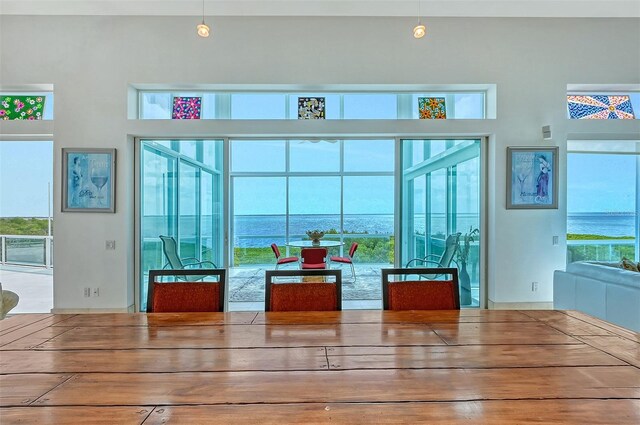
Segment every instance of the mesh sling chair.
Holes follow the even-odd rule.
[[[382,269],[382,279],[383,309],[388,310],[460,310],[458,272],[457,268],[398,268],[396,269]],[[451,275],[449,280],[426,280],[406,279],[412,275],[424,276],[425,275],[432,276],[436,275],[440,276]],[[390,277],[398,275],[400,280],[391,280]]]
[[[276,258],[276,264],[275,269],[277,270],[279,267],[281,265],[293,263],[298,263],[300,259],[296,256],[286,257],[281,257],[281,254],[278,247],[276,243],[272,243],[271,246],[273,252]]]
[[[425,257],[412,259],[408,261],[405,267],[407,268],[414,267],[449,267],[458,249],[461,233],[456,233],[448,236],[445,241],[445,248],[441,256],[433,254],[426,255]]]
[[[226,269],[193,269],[191,270],[150,270],[149,275],[147,295],[147,312],[224,312],[226,281]],[[199,280],[214,276],[214,281],[159,282],[161,276],[169,276],[177,279],[183,276],[194,276]]]
[[[192,257],[181,259],[177,253],[177,245],[176,241],[173,237],[160,235],[159,237],[162,242],[164,254],[167,260],[167,264],[163,267],[178,270],[187,270],[207,268],[210,269],[217,269],[217,266],[212,261],[200,261],[196,258]],[[204,277],[195,275],[194,276],[181,274],[177,279],[192,281],[196,281],[201,279]]]
[[[340,311],[342,307],[342,275],[341,270],[266,270],[265,275],[265,311]],[[313,282],[284,282],[283,279],[297,277],[313,280]],[[332,277],[336,282],[326,282]]]

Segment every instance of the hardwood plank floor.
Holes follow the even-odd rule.
[[[0,339],[0,423],[113,424],[335,424],[489,423],[494,424],[640,424],[640,335],[577,312],[464,310],[412,312],[371,311],[264,313],[26,315],[1,323]]]
[[[640,398],[640,369],[630,366],[596,366],[590,367],[521,368],[515,369],[429,369],[254,372],[155,373],[151,374],[128,373],[77,374],[36,402],[45,405],[140,405],[152,400],[154,405],[249,403],[359,402],[458,401],[499,399],[592,398]]]
[[[395,425],[418,424],[444,425],[459,424],[480,424],[503,425],[526,424],[593,424],[612,425],[612,415],[617,418],[616,425],[637,425],[640,421],[640,400],[529,400],[525,401],[484,401],[431,403],[339,404],[250,405],[236,406],[174,406],[155,409],[144,425],[184,424],[197,425],[242,425],[246,424],[279,425],[285,423],[320,425],[341,423],[358,425],[363,424]]]

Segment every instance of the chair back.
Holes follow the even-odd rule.
[[[382,269],[382,280],[383,306],[385,310],[459,310],[460,306],[458,274],[457,268],[399,268],[397,269]],[[405,278],[411,275],[435,275],[440,276],[451,275],[450,280],[410,280]],[[391,281],[389,277],[400,275],[400,280]]]
[[[164,255],[167,259],[168,263],[172,269],[183,269],[184,265],[177,253],[177,245],[176,241],[173,237],[160,235],[160,238],[162,242]]]
[[[266,270],[265,275],[265,311],[340,311],[342,306],[342,273],[338,268],[331,270]],[[301,278],[299,282],[282,282],[283,278],[296,278]],[[327,282],[327,277],[333,277],[336,282]],[[305,280],[315,280],[311,282],[305,282]],[[274,282],[277,278],[281,282]]]
[[[325,259],[328,253],[327,248],[302,248],[300,255],[302,259],[302,263],[313,264],[318,264],[325,263]]]
[[[445,248],[443,253],[439,261],[441,267],[449,267],[458,249],[459,243],[459,239],[462,233],[456,233],[448,236],[445,242]]]
[[[176,270],[165,269],[167,270],[150,270],[147,291],[147,312],[224,312],[225,301],[226,269],[208,269]],[[209,282],[204,281],[196,282],[160,282],[159,276],[171,276],[177,279],[186,275],[203,279],[213,277],[215,281]]]
[[[358,247],[358,243],[357,242],[353,242],[349,250],[349,257],[353,258],[354,255]]]
[[[281,255],[281,254],[277,245],[278,244],[273,243],[272,245],[271,243],[271,247],[273,251],[276,258],[278,260]]]

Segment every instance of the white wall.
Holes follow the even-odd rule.
[[[566,133],[594,132],[639,134],[638,122],[569,123],[566,117],[565,86],[569,83],[593,84],[640,83],[640,19],[427,19],[428,36],[418,41],[410,36],[415,19],[391,18],[212,18],[213,38],[200,40],[195,34],[196,17],[48,17],[0,16],[0,81],[2,85],[53,83],[55,90],[55,118],[54,127],[55,222],[54,305],[56,309],[124,309],[134,303],[134,148],[131,135],[193,134],[215,136],[236,134],[295,133],[314,131],[343,134],[377,131],[393,134],[490,134],[488,150],[487,224],[489,300],[495,303],[528,302],[552,302],[552,270],[564,267],[566,216]],[[334,84],[497,84],[497,119],[484,121],[329,123],[197,122],[138,122],[127,119],[127,87],[134,83],[171,84],[294,84],[319,86]],[[117,147],[117,214],[60,213],[60,150],[64,147]],[[505,210],[506,146],[561,146],[560,202],[558,210]],[[81,287],[101,286],[101,297],[84,299]],[[1,122],[0,133],[28,131],[26,126]],[[541,126],[552,125],[553,141],[541,141]],[[104,251],[107,238],[117,240],[116,251]],[[552,246],[552,235],[561,235],[560,246]],[[532,280],[540,283],[538,292],[530,292]]]

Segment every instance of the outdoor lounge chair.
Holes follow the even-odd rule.
[[[218,267],[212,261],[201,261],[193,257],[181,259],[177,253],[177,245],[176,241],[172,236],[159,236],[162,241],[164,254],[168,262],[162,269],[187,270],[200,269],[204,268],[211,269],[217,269]],[[177,276],[178,279],[182,280],[195,281],[203,278],[203,276],[195,275],[187,275],[183,276]]]

